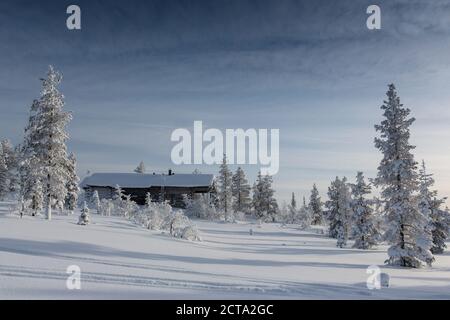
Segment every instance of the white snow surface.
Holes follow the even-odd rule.
[[[192,242],[174,238],[157,231],[149,231],[119,217],[103,217],[93,214],[89,226],[77,226],[78,212],[71,216],[59,216],[55,214],[52,221],[47,221],[42,217],[25,216],[21,219],[11,212],[10,204],[0,202],[0,299],[396,299],[403,298],[450,299],[450,252],[436,256],[436,262],[432,268],[410,269],[387,267],[382,264],[387,256],[385,246],[374,250],[340,249],[335,246],[336,241],[320,234],[320,228],[302,232],[294,226],[284,227],[278,224],[265,224],[261,226],[252,222],[226,223],[196,220],[203,242]],[[368,290],[366,284],[366,268],[370,265],[380,265],[382,272],[390,275],[390,287],[377,290]],[[81,269],[81,290],[70,290],[66,289],[67,269],[71,265],[78,265]]]

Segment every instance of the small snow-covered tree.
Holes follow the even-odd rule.
[[[64,203],[67,193],[66,185],[69,177],[68,168],[68,157],[66,147],[66,141],[68,138],[65,128],[68,123],[72,118],[70,113],[63,111],[64,101],[64,96],[59,92],[57,88],[61,81],[62,77],[51,65],[47,74],[47,78],[42,79],[43,85],[40,98],[34,101],[32,106],[28,125],[25,130],[24,153],[25,156],[24,169],[29,172],[21,175],[22,178],[32,180],[21,184],[30,184],[39,179],[41,182],[44,190],[46,211],[47,219],[51,219],[53,206]],[[35,175],[37,170],[40,175]]]
[[[9,187],[8,186],[8,180],[7,178],[8,170],[5,159],[2,153],[0,153],[0,200],[1,200],[5,197],[8,192]]]
[[[9,140],[7,139],[1,141],[0,146],[0,198],[8,193],[13,193],[17,191],[18,187],[18,168],[19,162],[18,151],[14,148]]]
[[[97,190],[96,189],[93,193],[92,198],[92,208],[94,208],[98,215],[100,212],[100,200],[99,195]]]
[[[319,225],[323,223],[323,215],[322,204],[316,184],[313,184],[313,189],[312,187],[309,203],[309,207],[312,213],[312,220],[311,224],[315,225]]]
[[[337,239],[337,247],[343,247],[346,245],[349,235],[351,224],[351,218],[352,214],[351,205],[351,193],[345,177],[341,180],[337,176],[328,189],[328,194],[329,200],[325,203],[328,210],[327,215],[329,222],[329,235],[332,237]]]
[[[226,154],[224,154],[222,163],[220,167],[218,178],[218,192],[217,192],[219,203],[219,209],[224,213],[226,221],[232,221],[233,219],[232,206],[231,208],[232,200],[232,172],[228,169]]]
[[[131,199],[131,195],[125,195],[125,200],[123,201],[122,212],[121,214],[126,217],[131,218],[134,214],[138,208],[137,204],[132,200]]]
[[[146,172],[146,168],[144,163],[142,160],[137,167],[136,167],[134,171],[135,173],[144,174]]]
[[[67,209],[72,215],[77,205],[78,200],[78,196],[80,191],[78,184],[79,183],[79,179],[76,172],[76,158],[72,152],[69,156],[69,160],[67,164],[68,166],[68,179],[66,187],[67,189],[67,195],[65,201],[65,205]]]
[[[312,219],[312,211],[310,207],[306,204],[306,200],[304,196],[302,205],[298,211],[296,222],[299,224],[302,229],[306,229],[307,228],[311,225]]]
[[[119,206],[121,206],[125,196],[124,195],[122,188],[118,185],[116,185],[114,189],[114,191],[113,200],[118,203]]]
[[[86,203],[87,202],[85,202],[82,209],[81,208],[81,212],[78,223],[80,225],[86,225],[90,223],[90,216],[89,209]]]
[[[297,219],[298,212],[297,207],[297,205],[294,192],[292,192],[291,200],[287,208],[288,210],[288,218],[286,222],[289,223],[295,223]]]
[[[423,160],[422,165],[419,171],[420,194],[419,195],[419,208],[422,214],[430,217],[430,224],[429,228],[431,229],[432,239],[433,244],[430,250],[434,254],[438,254],[443,253],[446,247],[445,241],[446,241],[449,235],[450,227],[450,217],[449,212],[440,208],[444,205],[446,198],[438,198],[437,190],[430,190],[434,183],[433,175],[427,173],[425,163]]]
[[[371,193],[371,187],[365,182],[363,172],[358,172],[356,178],[356,183],[351,186],[352,192],[353,229],[352,233],[355,241],[353,247],[360,249],[369,249],[376,245],[380,238],[380,233],[377,226],[373,208],[372,207],[374,202],[366,197]]]
[[[194,217],[204,219],[208,219],[212,220],[217,218],[218,216],[214,206],[211,205],[208,194],[195,194],[191,197],[184,194],[183,199],[185,206],[185,211],[186,215],[190,217]]]
[[[234,212],[240,212],[247,213],[250,211],[251,207],[250,191],[251,189],[246,178],[244,170],[240,167],[238,167],[235,173],[232,177],[232,183],[231,188],[233,201],[232,206]]]
[[[257,179],[253,187],[253,199],[252,203],[254,210],[256,216],[261,219],[267,221],[274,221],[275,217],[278,213],[279,210],[277,202],[274,196],[275,192],[272,186],[273,180],[271,176],[269,175],[262,176],[259,171]]]
[[[146,194],[145,203],[146,207],[150,207],[153,201],[152,202],[152,197],[150,192],[147,192]]]
[[[290,213],[288,207],[288,205],[285,200],[281,204],[279,211],[278,220],[284,224],[288,224],[291,223],[291,218]]]
[[[410,109],[404,107],[400,102],[395,86],[391,84],[387,93],[387,99],[381,107],[385,119],[374,128],[380,133],[380,137],[375,137],[375,146],[382,152],[383,157],[378,168],[378,175],[374,181],[375,185],[381,187],[381,196],[384,201],[387,220],[387,229],[384,237],[391,245],[388,251],[389,258],[386,262],[392,265],[398,265],[406,267],[419,267],[424,263],[430,265],[435,260],[430,250],[432,246],[432,236],[427,227],[430,219],[420,211],[416,194],[418,190],[417,164],[411,151],[414,147],[409,143],[410,133],[410,127],[416,119],[410,117]]]

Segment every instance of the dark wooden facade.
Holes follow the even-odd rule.
[[[152,186],[148,187],[144,186],[120,186],[125,195],[130,195],[131,200],[140,205],[144,205],[146,200],[147,193],[151,193],[152,201],[159,201],[164,200],[169,202],[174,207],[184,208],[183,195],[191,196],[197,193],[209,193],[214,192],[215,188],[214,189],[213,179],[204,179],[203,185],[199,184],[198,181],[198,176],[193,175],[193,180],[197,182],[192,185],[189,185],[189,175],[183,175],[182,186],[166,185],[168,186]],[[112,199],[115,194],[115,187],[110,183],[114,181],[114,174],[112,174],[107,176],[110,184],[109,186],[100,185],[96,185],[96,183],[100,184],[105,181],[100,181],[97,179],[85,179],[82,184],[81,187],[85,190],[87,198],[90,198],[95,191],[97,191],[100,199]],[[165,176],[164,181],[170,182],[170,177],[174,176]],[[121,179],[123,179],[123,175],[120,175]],[[151,180],[154,176],[148,178]]]

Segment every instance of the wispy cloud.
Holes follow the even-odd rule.
[[[314,181],[324,194],[328,183],[336,175],[353,175],[352,171],[363,170],[374,175],[379,155],[373,146],[374,124],[381,120],[381,106],[387,83],[397,82],[403,102],[412,108],[417,121],[413,128],[413,142],[417,144],[417,158],[426,158],[443,193],[450,194],[450,186],[445,181],[450,175],[447,165],[450,146],[448,128],[450,94],[447,87],[450,80],[450,2],[415,0],[377,1],[382,10],[382,31],[371,32],[365,28],[366,10],[371,1],[320,1],[272,0],[250,1],[241,0],[195,1],[92,1],[83,0],[76,2],[82,7],[82,31],[73,33],[65,29],[65,9],[70,1],[1,1],[0,7],[0,136],[19,142],[32,100],[39,94],[40,79],[49,64],[55,64],[65,75],[62,88],[67,100],[67,108],[75,114],[69,130],[72,137],[70,148],[78,155],[80,173],[87,170],[110,171],[131,170],[142,159],[157,171],[170,166],[170,131],[179,127],[191,128],[194,120],[203,120],[205,126],[221,128],[281,128],[280,173],[274,178],[281,198],[288,198],[291,191],[305,193]],[[246,167],[252,180],[258,168]],[[201,167],[203,171],[214,172],[217,167]],[[192,165],[176,169],[184,171],[194,170]]]

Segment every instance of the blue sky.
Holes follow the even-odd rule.
[[[291,191],[302,197],[316,181],[323,196],[331,180],[337,175],[352,178],[362,169],[369,178],[374,176],[381,156],[372,143],[376,134],[373,126],[381,120],[381,105],[389,82],[394,82],[404,103],[417,119],[412,128],[412,141],[417,147],[415,151],[417,160],[425,159],[435,178],[441,195],[450,195],[450,108],[450,1],[324,1],[248,0],[181,1],[1,1],[0,9],[0,137],[20,143],[32,100],[39,96],[40,80],[50,63],[65,75],[61,89],[66,97],[67,110],[73,111],[74,118],[68,128],[70,134],[69,149],[77,155],[80,177],[87,172],[132,171],[142,159],[150,171],[160,172],[170,167],[177,172],[190,172],[198,166],[173,166],[169,152],[175,143],[169,141],[172,130],[182,127],[192,130],[193,120],[202,120],[205,127],[217,128],[280,128],[280,171],[274,178],[279,200],[288,199]],[[66,6],[77,3],[82,9],[82,31],[70,31],[65,28]],[[382,30],[371,31],[366,28],[366,7],[374,2],[382,8]],[[250,179],[254,179],[258,166],[246,166]],[[202,172],[217,172],[217,167],[199,167]]]

